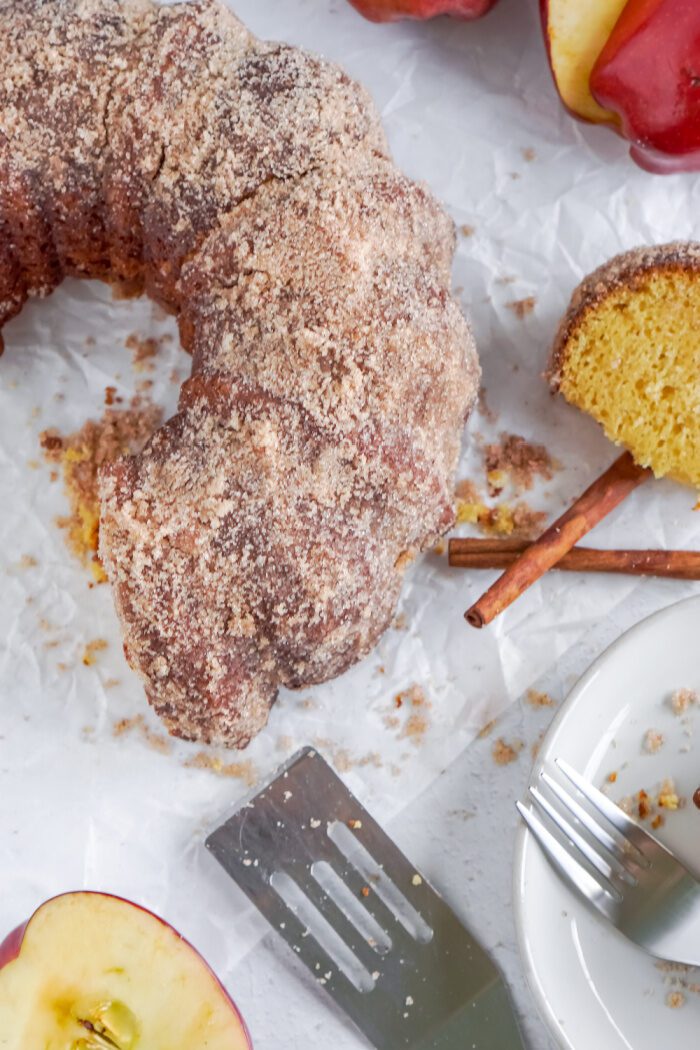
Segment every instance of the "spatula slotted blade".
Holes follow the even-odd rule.
[[[497,969],[444,903],[315,750],[306,748],[289,760],[272,781],[207,838],[206,845],[319,982],[378,1050],[521,1050],[523,1045],[503,981]]]

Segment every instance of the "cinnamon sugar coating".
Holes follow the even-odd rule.
[[[0,223],[11,232],[0,248],[0,318],[11,317],[28,294],[46,294],[67,273],[85,273],[144,289],[178,314],[183,343],[193,356],[193,372],[182,388],[179,409],[140,452],[102,470],[100,552],[114,589],[129,661],[142,677],[149,699],[174,735],[242,747],[264,726],[279,686],[301,687],[339,674],[371,649],[393,616],[406,565],[453,523],[452,486],[463,423],[476,397],[479,374],[471,331],[448,290],[454,242],[452,224],[427,190],[402,176],[391,163],[377,116],[364,91],[336,67],[296,49],[257,42],[226,8],[210,0],[164,7],[140,0],[0,0],[0,46],[22,39],[21,73],[0,85]],[[29,66],[44,70],[44,95],[19,90]],[[87,97],[77,99],[67,68],[93,76]],[[65,107],[67,130],[53,127],[49,99]],[[54,177],[40,178],[51,153],[62,158]],[[16,186],[21,186],[30,222],[20,222]],[[69,210],[78,186],[81,207]]]

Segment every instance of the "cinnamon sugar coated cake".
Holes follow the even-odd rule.
[[[144,292],[177,314],[183,346],[192,356],[192,375],[183,385],[178,409],[140,452],[104,466],[100,477],[100,554],[113,588],[129,662],[142,678],[149,699],[172,733],[189,739],[243,746],[262,728],[280,686],[301,687],[338,675],[370,650],[392,618],[406,566],[453,522],[453,482],[463,425],[476,396],[480,372],[470,329],[449,291],[454,242],[453,225],[426,188],[402,176],[393,165],[375,109],[364,90],[334,65],[294,48],[257,41],[223,4],[208,0],[162,6],[148,0],[0,0],[0,50],[5,57],[0,85],[0,324],[15,315],[29,296],[46,296],[67,276],[101,277],[134,294]]]
[[[655,247],[637,249],[617,256],[585,279],[575,292],[553,346],[550,376],[554,387],[571,403],[592,415],[603,427],[609,439],[627,448],[640,466],[651,467],[657,476],[668,476],[700,489],[700,244],[674,243]]]

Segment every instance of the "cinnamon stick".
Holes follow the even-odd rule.
[[[479,628],[488,624],[549,569],[559,562],[578,542],[588,532],[625,499],[628,494],[652,475],[650,470],[638,466],[629,453],[624,453],[575,502],[569,509],[514,561],[487,591],[464,615],[468,623]]]
[[[682,550],[616,550],[575,547],[554,564],[553,569],[576,572],[613,573],[628,575],[648,576],[688,580],[700,580],[700,551]],[[513,564],[531,545],[526,542],[514,540],[467,539],[457,538],[449,541],[449,565],[456,568],[501,569]]]

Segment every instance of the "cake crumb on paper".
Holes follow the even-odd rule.
[[[16,564],[16,568],[23,571],[37,567],[39,563],[37,559],[32,555],[26,553],[21,555],[20,559]]]
[[[104,583],[107,578],[98,556],[100,510],[98,484],[98,474],[101,466],[122,456],[139,452],[162,421],[163,411],[151,402],[137,397],[124,409],[106,408],[100,420],[89,420],[76,432],[64,435],[54,428],[44,430],[39,437],[47,461],[60,465],[63,473],[64,486],[70,507],[70,515],[57,519],[57,524],[66,531],[67,545],[85,566],[89,566],[95,582]]]
[[[531,688],[526,691],[526,700],[533,708],[538,708],[554,706],[554,701],[548,693]]]
[[[151,729],[143,715],[138,714],[134,716],[120,719],[113,724],[112,735],[116,738],[120,738],[128,734],[137,733],[155,751],[162,754],[168,754],[172,748],[172,742],[169,737]]]
[[[679,717],[687,713],[688,709],[698,703],[698,696],[695,690],[687,688],[679,688],[673,692],[670,698],[670,705],[673,713]]]
[[[497,420],[497,414],[490,404],[486,387],[482,386],[479,392],[477,402],[477,410],[482,417],[489,422],[494,424]]]
[[[487,444],[484,449],[484,464],[487,477],[495,471],[509,476],[518,492],[530,490],[538,477],[547,482],[552,479],[555,471],[561,468],[544,445],[531,442],[522,436],[514,433],[502,432],[499,442]]]
[[[494,763],[500,766],[504,766],[516,761],[524,745],[522,741],[516,740],[509,743],[502,737],[495,740],[492,750],[492,756]]]
[[[502,503],[494,507],[489,507],[481,500],[471,502],[458,498],[456,502],[455,515],[457,524],[474,524],[484,536],[508,536],[515,539],[530,540],[534,539],[543,531],[547,518],[546,513],[535,510],[522,500],[516,504]]]
[[[516,317],[520,320],[524,319],[532,313],[536,305],[536,299],[533,295],[517,300],[512,300],[506,303],[506,307],[513,312]]]
[[[401,726],[398,739],[408,739],[414,746],[419,747],[430,727],[430,719],[429,715],[432,705],[420,685],[414,684],[408,688],[395,695],[393,699],[394,710],[404,710],[405,714],[403,722],[394,714],[385,716],[385,724],[390,728]]]
[[[663,746],[665,741],[664,735],[660,731],[653,729],[648,729],[644,735],[643,742],[643,749],[646,754],[655,754],[659,752]]]
[[[346,773],[356,769],[370,767],[378,769],[383,768],[383,762],[380,754],[376,751],[370,752],[357,756],[350,753],[347,749],[340,747],[330,738],[316,737],[312,740],[312,745],[327,756],[338,773]]]
[[[246,760],[230,762],[225,762],[220,758],[203,751],[199,751],[193,756],[185,760],[183,764],[185,768],[208,771],[220,777],[238,779],[250,787],[254,786],[258,780],[257,771],[251,760]]]
[[[125,341],[126,348],[132,352],[133,367],[137,371],[151,371],[154,366],[154,359],[162,349],[164,345],[172,341],[172,337],[169,333],[159,337],[144,337],[132,332]]]
[[[108,642],[102,638],[97,638],[87,643],[82,654],[82,663],[86,666],[93,666],[96,661],[96,654],[108,648]]]
[[[542,730],[538,735],[531,745],[530,750],[531,757],[533,761],[537,758],[545,735],[546,730]]]

